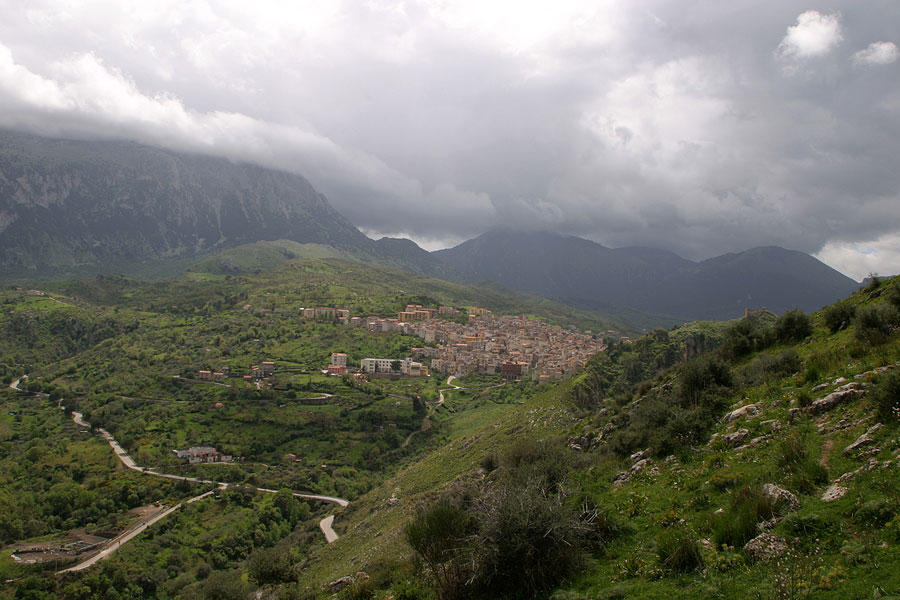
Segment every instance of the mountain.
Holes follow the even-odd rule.
[[[305,178],[294,174],[207,156],[179,153],[131,142],[52,139],[0,130],[0,273],[34,276],[60,276],[133,270],[159,264],[182,268],[195,258],[246,244],[278,240],[332,247],[341,255],[351,255],[418,272],[443,273],[451,269],[411,242],[404,240],[370,240],[342,215]]]
[[[577,307],[608,310],[620,306],[661,316],[659,322],[702,319],[729,319],[743,314],[745,308],[765,307],[779,313],[795,307],[806,311],[815,310],[853,292],[859,284],[809,255],[776,247],[756,248],[739,253],[731,253],[699,262],[690,261],[668,251],[643,247],[608,248],[585,239],[546,232],[516,232],[508,230],[494,230],[452,248],[433,252],[436,256],[471,281],[491,280],[515,289],[549,297]]]

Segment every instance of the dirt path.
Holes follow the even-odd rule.
[[[831,439],[827,439],[823,444],[819,461],[820,465],[828,469],[828,464],[830,457],[831,451],[834,445],[834,441]]]

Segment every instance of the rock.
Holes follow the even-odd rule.
[[[648,457],[650,453],[650,449],[646,449],[635,453],[630,456],[630,460],[635,463]]]
[[[831,384],[827,383],[823,383],[813,387],[811,390],[812,393],[815,393],[827,388]]]
[[[645,467],[652,464],[652,460],[648,458],[644,458],[635,463],[631,468],[631,473],[637,473]]]
[[[824,397],[813,402],[806,410],[812,414],[818,414],[829,411],[843,403],[860,397],[865,394],[865,390],[852,389],[842,390],[838,390]]]
[[[767,429],[770,432],[776,432],[782,429],[782,425],[780,421],[776,419],[771,419],[760,422],[760,426]]]
[[[715,513],[713,514],[720,515],[724,514],[725,510],[722,508],[720,508],[713,512]]]
[[[734,432],[723,436],[723,440],[728,444],[732,446],[738,446],[742,441],[748,437],[750,432],[746,428],[741,428]]]
[[[796,496],[789,491],[774,484],[768,483],[762,486],[762,493],[772,501],[776,511],[780,514],[788,512],[792,512],[800,509],[800,503]]]
[[[849,454],[853,452],[866,445],[872,444],[876,441],[870,437],[867,433],[863,433],[852,443],[846,447],[843,451],[844,454]]]
[[[354,578],[351,576],[345,576],[333,581],[328,584],[329,587],[332,592],[337,592],[350,585],[354,582]]]
[[[632,475],[629,471],[625,471],[620,473],[613,478],[612,483],[616,488],[627,483],[632,479]]]
[[[789,423],[793,423],[798,416],[802,413],[802,408],[790,408],[788,412],[789,419]]]
[[[759,408],[757,404],[748,404],[737,409],[727,414],[722,420],[723,423],[728,423],[747,415],[755,415],[759,413]]]
[[[784,538],[770,533],[763,533],[748,542],[743,548],[751,558],[758,561],[767,560],[777,557],[784,553],[788,548],[788,543]]]
[[[821,500],[825,502],[830,502],[838,499],[842,497],[847,493],[848,489],[837,484],[833,484],[827,488],[821,497]]]
[[[847,382],[848,380],[844,377],[839,377],[833,381],[831,385],[839,385]]]

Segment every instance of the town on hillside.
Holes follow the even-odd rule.
[[[336,376],[352,374],[359,379],[390,377],[427,377],[433,371],[458,377],[476,373],[517,379],[527,377],[535,381],[557,379],[582,367],[591,357],[605,349],[604,343],[589,332],[578,332],[522,316],[496,316],[488,309],[473,306],[467,309],[467,317],[457,308],[446,306],[432,308],[410,303],[396,318],[350,316],[350,310],[330,307],[301,308],[300,318],[336,322],[351,327],[366,327],[371,333],[399,333],[421,337],[426,345],[412,349],[412,357],[363,357],[357,369],[348,364],[348,355],[343,352],[332,352],[330,363],[322,372]],[[251,367],[251,373],[243,377],[264,385],[275,372],[275,364],[270,360]],[[216,381],[225,377],[223,372],[199,371],[198,379]]]

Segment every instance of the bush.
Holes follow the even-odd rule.
[[[770,498],[763,494],[760,487],[745,487],[734,494],[730,508],[724,514],[719,516],[714,528],[714,538],[717,545],[726,545],[736,547],[741,547],[758,534],[757,523],[770,519],[775,516],[775,508]]]
[[[857,312],[855,327],[855,337],[861,341],[871,344],[879,344],[885,342],[890,336],[898,323],[898,311],[891,306],[883,304],[877,304],[860,308]]]
[[[789,349],[776,355],[762,354],[741,369],[740,376],[742,383],[746,386],[754,386],[798,372],[802,365],[801,359],[795,350]]]
[[[779,343],[788,343],[800,341],[811,335],[813,330],[810,317],[798,309],[793,309],[788,311],[777,320],[774,327],[775,337]]]
[[[890,304],[896,309],[900,310],[900,279],[895,279],[893,283],[887,293],[887,299]]]
[[[808,452],[808,431],[801,429],[794,432],[783,440],[780,445],[779,460],[780,466],[785,469],[789,477],[788,482],[790,487],[805,494],[815,493],[817,486],[828,482],[828,470],[818,462],[815,457]]]
[[[477,565],[474,586],[488,597],[506,596],[515,597],[532,597],[555,586],[581,563],[584,548],[590,543],[591,524],[581,522],[579,513],[566,503],[562,494],[550,493],[538,477],[526,481],[516,478],[492,489],[479,500],[479,533],[475,548]]]
[[[406,527],[404,533],[408,543],[428,566],[437,585],[440,599],[456,597],[463,588],[471,573],[471,567],[467,549],[468,539],[475,531],[476,523],[466,511],[453,503],[447,497],[420,511]]]
[[[660,566],[671,572],[678,573],[688,573],[700,569],[703,565],[703,561],[696,535],[686,527],[680,527],[665,530],[657,537],[657,550]]]
[[[847,303],[838,303],[825,309],[823,316],[825,326],[829,329],[831,333],[835,333],[849,326],[856,313],[855,305]]]
[[[879,419],[885,423],[895,423],[900,422],[900,373],[894,372],[880,379],[876,386],[870,393],[877,410]]]
[[[895,507],[890,503],[884,500],[871,500],[863,504],[854,510],[853,516],[856,521],[865,527],[878,528],[882,527],[890,521],[895,515]]]

